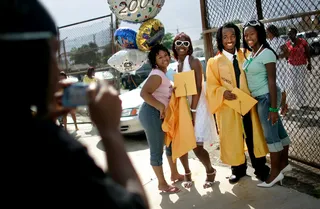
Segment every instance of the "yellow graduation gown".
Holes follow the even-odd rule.
[[[166,146],[172,145],[172,157],[173,161],[187,153],[195,148],[196,148],[196,138],[194,133],[194,129],[191,116],[186,97],[176,97],[174,92],[173,92],[168,106],[162,126],[162,128],[165,133],[165,142]]]
[[[219,54],[213,58],[209,59],[206,72],[207,76],[206,89],[206,94],[211,113],[216,114],[218,129],[219,129],[220,147],[220,156],[223,163],[233,166],[242,165],[245,161],[245,142],[243,134],[242,120],[241,115],[234,110],[223,103],[224,100],[223,95],[225,90],[231,90],[236,87],[236,79],[232,62],[223,54]],[[254,153],[257,158],[265,156],[268,152],[266,141],[264,138],[263,132],[255,106],[250,111],[252,121]],[[239,49],[237,57],[241,73],[240,78],[240,89],[250,95],[245,74],[242,68],[243,63],[245,60],[243,52]]]

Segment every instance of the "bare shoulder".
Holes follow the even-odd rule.
[[[192,56],[191,55],[189,59],[190,65],[193,69],[198,70],[200,69],[200,71],[202,67],[200,66],[202,66],[200,60],[197,58]]]

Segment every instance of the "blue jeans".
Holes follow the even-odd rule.
[[[287,133],[284,127],[281,119],[279,115],[279,120],[273,126],[271,121],[272,120],[268,121],[269,111],[269,107],[271,107],[270,96],[269,92],[268,94],[261,95],[255,98],[258,102],[257,109],[259,117],[263,130],[265,139],[266,139],[269,150],[269,152],[278,152],[282,150],[284,146],[288,146],[291,142]],[[277,91],[277,104],[278,108],[280,106],[281,98],[281,92],[279,88]]]
[[[160,112],[155,108],[146,103],[143,103],[139,111],[139,119],[144,129],[150,149],[150,162],[152,166],[161,166],[163,162],[162,158],[163,152],[165,134],[162,129],[162,121],[160,118]],[[166,155],[168,156],[172,156],[171,147],[166,147]]]

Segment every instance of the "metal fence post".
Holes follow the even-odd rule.
[[[205,57],[207,61],[209,58],[214,56],[214,54],[212,42],[212,34],[210,33],[203,33],[204,48],[205,52]],[[205,5],[206,5],[206,0],[200,0],[201,17],[202,21],[202,27],[203,31],[209,28],[208,24]]]
[[[62,40],[63,47],[63,51],[65,62],[66,69],[66,73],[68,73],[69,70],[68,65],[67,54],[65,45],[65,41],[67,39]]]
[[[257,14],[258,19],[261,20],[263,19],[263,13],[261,0],[256,0],[256,4]]]

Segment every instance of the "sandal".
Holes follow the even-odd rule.
[[[175,179],[171,178],[171,181],[174,183],[176,183],[184,180],[184,176],[182,175],[179,176],[179,177]]]
[[[185,180],[187,179],[186,176],[191,176],[191,172],[185,174],[185,179],[183,185],[185,188],[190,188],[194,185],[193,184],[192,180]]]
[[[164,190],[161,190],[160,189],[161,193],[165,193],[172,194],[177,193],[181,191],[178,187],[170,186],[168,188]]]
[[[213,181],[208,181],[206,180],[203,186],[204,190],[205,189],[212,187],[214,183],[216,174],[216,170],[213,170],[215,171],[211,173],[207,173],[207,176],[213,176],[214,174]]]

